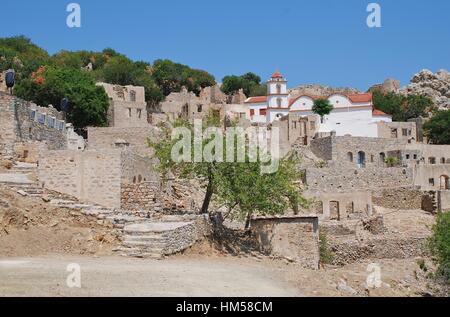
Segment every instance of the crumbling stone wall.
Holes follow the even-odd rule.
[[[159,182],[146,181],[141,183],[122,183],[121,200],[121,208],[128,210],[148,210],[158,212],[162,211],[161,198],[161,188]]]
[[[377,123],[378,129],[378,137],[383,138],[392,139],[390,138],[398,139],[413,140],[418,140],[417,131],[415,122],[386,122],[382,121]]]
[[[332,155],[336,153],[336,149],[332,148],[334,147],[333,137],[324,137],[326,138],[321,138],[315,139],[311,141],[311,147],[310,145],[311,150],[317,157],[326,161],[330,161],[336,158]]]
[[[372,215],[373,211],[372,196],[368,190],[362,191],[357,190],[349,192],[314,192],[309,190],[303,193],[305,197],[311,199],[315,202],[313,211],[315,210],[320,220],[336,220],[341,221],[351,219],[366,217]]]
[[[363,168],[359,169],[355,168],[308,168],[306,171],[306,182],[310,190],[326,192],[337,192],[368,189],[387,188],[406,187],[413,186],[414,181],[412,168]]]
[[[416,188],[410,188],[400,187],[398,188],[388,188],[390,189],[383,188],[376,190],[372,190],[372,197],[374,205],[386,208],[393,209],[411,210],[416,209],[422,209],[423,192]]]
[[[317,217],[312,216],[310,217],[291,217],[269,218],[256,218],[251,221],[252,232],[256,237],[261,251],[267,254],[293,260],[308,268],[314,269],[318,269],[320,257],[319,250],[319,221]]]
[[[114,85],[105,83],[97,83],[98,86],[102,86],[110,99],[110,103],[107,115],[109,127],[145,127],[148,125],[147,118],[147,105],[145,99],[145,88],[143,87],[127,85],[127,86]]]
[[[88,149],[116,149],[125,146],[143,156],[151,156],[153,152],[151,148],[148,147],[148,139],[154,139],[157,132],[154,127],[147,127],[123,128],[96,128],[92,127],[88,128]]]
[[[14,142],[29,142],[38,141],[46,143],[49,149],[67,149],[67,135],[65,127],[66,123],[62,119],[62,114],[52,107],[40,107],[34,104],[4,93],[0,93],[0,141],[3,155],[14,155]]]

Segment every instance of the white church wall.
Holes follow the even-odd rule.
[[[307,96],[302,96],[294,102],[291,106],[291,111],[304,110],[311,110],[314,104],[314,100],[311,98]]]

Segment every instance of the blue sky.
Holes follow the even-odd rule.
[[[434,71],[443,68],[450,69],[450,0],[287,0],[283,1],[253,0],[129,0],[125,1],[101,0],[37,0],[2,1],[0,37],[23,34],[51,53],[64,49],[71,50],[101,50],[106,47],[110,47],[136,60],[152,61],[159,58],[167,58],[193,67],[208,70],[219,82],[225,74],[241,74],[251,70],[266,80],[275,69],[279,69],[287,78],[291,87],[301,84],[318,83],[334,86],[350,86],[365,90],[371,85],[389,77],[399,79],[405,86],[413,74],[424,68]],[[66,27],[66,6],[71,2],[80,3],[82,11],[82,26],[79,30]],[[378,2],[382,8],[382,28],[371,29],[366,26],[366,7],[370,2]]]

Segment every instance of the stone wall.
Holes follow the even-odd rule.
[[[207,215],[202,216],[198,216],[192,221],[188,225],[180,226],[174,230],[166,232],[163,234],[165,242],[165,246],[163,250],[163,254],[168,255],[174,254],[187,249],[203,239],[210,234],[210,223]]]
[[[314,269],[318,269],[320,259],[319,248],[319,234],[318,217],[294,217],[272,218],[258,218],[251,221],[252,232],[256,237],[261,251],[266,254],[290,259],[295,261],[308,268]]]
[[[145,100],[145,88],[143,87],[127,85],[127,86],[114,85],[105,83],[97,83],[97,85],[103,87],[105,91],[110,99],[110,103],[108,111],[108,123],[110,127],[145,127],[148,125],[147,118],[147,106]]]
[[[416,209],[422,209],[423,193],[422,191],[416,188],[410,188],[399,187],[399,188],[380,189],[372,191],[372,197],[374,205],[386,208],[393,209],[411,210]]]
[[[412,140],[410,139],[418,140],[417,130],[415,122],[384,122],[382,121],[377,123],[378,127],[378,137],[381,138],[395,139],[399,139]]]
[[[4,93],[0,93],[0,140],[2,151],[4,155],[13,155],[14,142],[29,142],[38,141],[46,143],[49,149],[67,149],[67,141],[66,124],[62,119],[62,114],[52,107],[40,107],[34,104]]]
[[[415,174],[414,185],[419,186],[423,190],[437,190],[446,189],[445,181],[446,177],[450,177],[450,164],[443,164],[439,165],[417,165],[415,168],[416,172]],[[446,186],[450,188],[449,184]]]
[[[122,183],[139,183],[148,181],[159,182],[159,176],[158,172],[154,170],[155,162],[148,158],[142,156],[127,148],[122,150],[121,171]]]
[[[418,257],[426,255],[426,247],[427,237],[406,237],[400,236],[398,237],[385,237],[370,239],[366,241],[361,241],[355,240],[342,242],[331,240],[331,249],[333,253],[333,265],[345,265],[361,261],[365,259],[401,259]]]
[[[403,149],[408,145],[408,140],[396,139],[370,138],[345,136],[343,137],[332,137],[333,141],[333,147],[332,145],[334,163],[337,165],[352,167],[356,167],[358,163],[359,152],[364,152],[364,163],[366,167],[384,167],[385,163],[383,158],[389,156],[389,152],[398,151]],[[350,160],[349,153],[351,153],[352,160]]]
[[[332,192],[342,192],[358,190],[385,188],[408,187],[413,185],[413,168],[397,168],[363,168],[359,169],[355,168],[308,168],[306,171],[306,181],[308,188],[313,191]]]
[[[120,208],[121,199],[122,165],[122,155],[121,150],[103,150],[99,151],[94,150],[86,151],[70,151],[66,150],[56,151],[44,151],[40,153],[39,175],[39,179],[47,189],[56,191],[73,196],[85,202],[98,204],[108,207]]]
[[[373,210],[372,199],[372,194],[368,191],[358,191],[354,191],[341,193],[337,192],[328,193],[326,192],[314,192],[308,191],[304,192],[304,197],[315,200],[315,210],[320,220],[337,220],[339,221],[348,219],[363,218],[372,215]]]
[[[88,149],[114,149],[120,147],[126,146],[142,156],[151,156],[153,152],[151,148],[148,147],[148,138],[154,139],[157,132],[154,127],[148,127],[124,128],[88,128]]]
[[[445,212],[449,212],[450,210],[450,190],[443,190],[438,192],[438,210],[444,211]]]
[[[312,140],[311,143],[310,147],[313,154],[317,156],[319,158],[325,161],[330,161],[334,159],[333,156],[335,149],[333,149],[334,144],[333,139],[333,137],[326,137],[324,138],[320,138]]]
[[[136,183],[122,184],[121,199],[121,208],[128,210],[149,210],[158,212],[162,211],[161,200],[161,188],[159,182],[144,182],[140,183]]]

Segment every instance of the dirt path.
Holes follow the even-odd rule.
[[[0,296],[226,296],[300,296],[299,290],[293,284],[281,281],[260,263],[244,263],[228,259],[170,259],[162,261],[133,259],[118,257],[109,257],[103,258],[57,256],[37,258],[14,258],[0,259]],[[65,270],[70,263],[78,263],[81,268],[81,288],[69,288],[65,282],[70,273]]]

